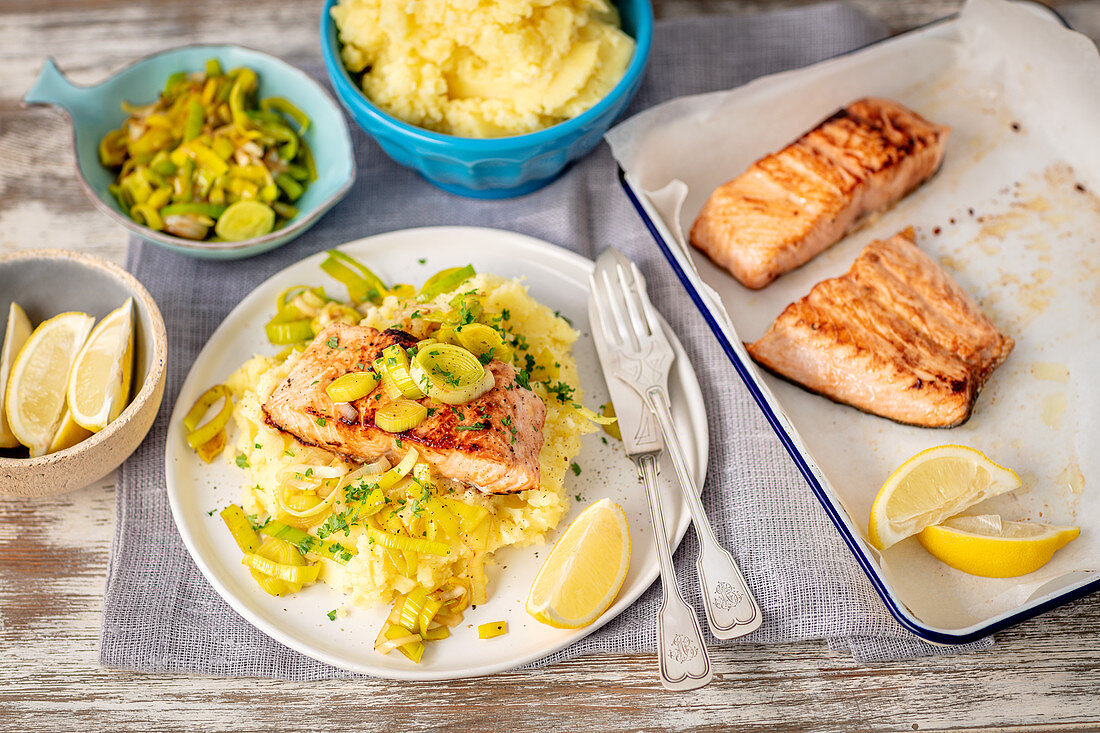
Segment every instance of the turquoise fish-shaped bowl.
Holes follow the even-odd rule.
[[[71,122],[78,180],[98,208],[137,236],[176,252],[199,258],[230,260],[252,256],[276,248],[303,233],[348,192],[355,179],[354,151],[345,117],[332,97],[304,72],[268,54],[235,45],[192,45],[164,51],[140,60],[93,87],[70,83],[51,58],[47,60],[34,84],[23,99],[24,105],[51,105],[64,109]],[[260,98],[276,96],[290,100],[308,115],[311,121],[304,135],[315,159],[318,175],[295,204],[300,213],[283,227],[263,236],[235,242],[195,241],[158,232],[138,224],[123,211],[108,190],[115,173],[101,165],[98,155],[99,142],[105,134],[121,125],[128,115],[120,108],[123,101],[144,105],[155,100],[171,73],[201,71],[207,59],[216,58],[225,69],[246,66],[258,73]]]

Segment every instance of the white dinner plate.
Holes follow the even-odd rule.
[[[272,638],[308,656],[340,668],[385,678],[419,680],[451,679],[495,673],[537,660],[586,636],[621,613],[657,578],[658,568],[645,494],[619,440],[602,441],[602,430],[584,437],[577,461],[581,473],[567,472],[566,492],[577,499],[545,545],[497,551],[495,565],[489,565],[489,602],[468,611],[449,639],[430,643],[419,665],[398,654],[379,655],[372,646],[389,607],[352,608],[347,616],[330,620],[326,614],[343,602],[338,591],[320,583],[289,597],[275,598],[263,593],[240,562],[241,554],[215,510],[240,502],[245,473],[224,459],[206,466],[185,442],[181,419],[204,390],[223,381],[251,355],[276,351],[266,340],[263,327],[272,314],[276,295],[294,284],[322,284],[335,294],[344,290],[318,267],[326,255],[320,252],[274,275],[241,301],[210,338],[193,365],[182,388],[172,416],[166,444],[166,482],[173,516],[192,557],[214,588],[245,619]],[[589,330],[587,307],[592,261],[548,243],[512,232],[472,227],[436,227],[397,231],[349,242],[339,249],[364,262],[385,281],[419,284],[439,269],[471,263],[478,271],[525,279],[534,298],[565,315],[582,334],[574,348],[586,405],[594,407],[607,401],[608,395]],[[631,567],[615,604],[595,623],[581,630],[560,630],[537,623],[523,609],[528,589],[553,540],[586,505],[605,496],[622,505],[630,521],[632,543]],[[704,483],[708,453],[708,433],[704,403],[694,371],[675,335],[668,331],[677,355],[669,384],[677,429],[691,462],[698,487]],[[677,546],[690,521],[670,464],[661,473],[668,535]],[[477,639],[476,625],[496,620],[508,621],[508,634],[489,640]]]

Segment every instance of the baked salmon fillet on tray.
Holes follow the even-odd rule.
[[[956,282],[915,244],[911,227],[888,240],[869,243],[846,274],[817,283],[806,296],[786,307],[761,339],[746,346],[753,359],[767,369],[814,392],[897,422],[926,427],[954,427],[968,419],[982,386],[1013,349],[1013,339],[1001,333]]]
[[[866,97],[843,108],[784,149],[758,160],[744,173],[714,190],[690,229],[690,243],[748,288],[762,289],[779,276],[802,265],[842,238],[869,215],[892,205],[930,178],[940,168],[950,128],[930,122],[897,102]]]

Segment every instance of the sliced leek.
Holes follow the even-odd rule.
[[[487,363],[490,358],[510,363],[513,357],[513,350],[505,342],[503,336],[495,329],[482,323],[471,323],[459,327],[456,332],[459,343],[464,347]]]
[[[452,553],[452,547],[448,543],[394,534],[367,526],[367,535],[370,540],[384,548],[394,550],[410,550],[440,556],[446,556]]]
[[[373,371],[349,372],[336,379],[326,387],[326,392],[334,402],[352,402],[368,395],[378,386],[379,376]]]
[[[410,372],[410,363],[408,353],[399,344],[394,344],[385,348],[380,359],[381,365],[380,369],[383,381],[387,385],[387,393],[391,394],[395,392],[408,399],[420,399],[424,397],[425,393],[414,380]]]
[[[289,565],[276,562],[257,554],[247,552],[242,559],[242,563],[262,574],[288,583],[304,585],[315,582],[319,576],[320,565]]]
[[[196,450],[217,437],[224,429],[232,416],[233,410],[233,403],[228,387],[219,384],[211,388],[201,395],[184,418],[184,425],[188,432],[186,439],[189,445]],[[199,422],[218,400],[224,400],[221,409],[207,422],[200,426]]]
[[[266,535],[287,541],[297,546],[300,552],[304,550],[329,558],[341,564],[346,564],[351,557],[359,553],[355,546],[350,547],[320,539],[300,529],[271,519],[260,531]]]
[[[406,476],[411,472],[419,457],[419,453],[411,447],[398,465],[386,472],[378,481],[378,488],[382,490],[388,490],[402,478]]]
[[[478,635],[478,639],[488,639],[497,637],[507,633],[507,621],[497,621],[482,624],[477,627]]]
[[[450,292],[458,288],[464,282],[477,274],[471,264],[461,267],[449,268],[436,273],[427,280],[422,286],[418,298],[422,301],[429,301],[442,294]]]
[[[382,280],[364,265],[353,258],[335,249],[327,250],[328,257],[321,264],[322,270],[341,283],[348,289],[349,297],[357,303],[368,301],[378,304],[386,288]]]
[[[310,319],[306,318],[285,322],[272,321],[265,325],[265,332],[268,339],[271,343],[280,345],[291,344],[312,339],[314,335],[311,325]]]
[[[445,505],[452,513],[459,516],[463,532],[471,532],[490,516],[490,512],[483,507],[466,503],[452,498],[440,498],[439,501]]]
[[[220,512],[220,516],[229,530],[234,540],[243,553],[255,553],[261,544],[260,540],[244,512],[240,507],[235,504],[231,504]]]
[[[410,399],[398,399],[379,408],[374,415],[374,420],[377,427],[389,433],[401,433],[418,426],[427,418],[427,408],[423,405]]]
[[[485,367],[473,353],[466,349],[452,344],[434,343],[426,346],[418,351],[411,368],[411,377],[433,400],[452,405],[464,404],[478,398],[495,386],[495,379],[492,372]]]

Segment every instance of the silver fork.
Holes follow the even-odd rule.
[[[617,350],[616,376],[633,388],[657,418],[676,471],[696,532],[700,549],[696,564],[710,631],[716,638],[729,639],[745,635],[759,628],[762,620],[760,609],[734,559],[718,542],[708,520],[673,424],[667,389],[668,376],[674,357],[674,352],[663,331],[656,311],[648,297],[644,278],[634,263],[614,248],[609,248],[599,257],[593,279],[593,293],[606,338]]]

